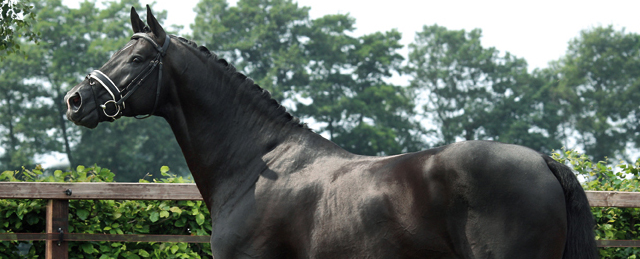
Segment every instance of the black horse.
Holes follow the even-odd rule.
[[[584,191],[570,169],[546,156],[524,147],[485,141],[462,142],[425,151],[387,157],[371,157],[352,154],[309,130],[251,80],[205,48],[185,39],[167,35],[147,6],[147,28],[132,7],[131,20],[134,33],[131,41],[98,70],[92,72],[66,95],[67,117],[76,124],[92,128],[102,121],[111,121],[121,116],[157,115],[168,121],[180,145],[196,183],[211,213],[213,225],[211,245],[215,258],[550,258],[595,258],[594,223]]]

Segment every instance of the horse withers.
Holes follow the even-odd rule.
[[[521,146],[484,141],[467,141],[420,152],[387,157],[371,157],[352,154],[310,130],[291,115],[265,91],[223,59],[186,39],[167,35],[147,6],[147,27],[132,7],[131,12],[133,35],[130,41],[99,69],[92,72],[66,95],[67,117],[76,124],[93,128],[103,121],[112,121],[123,116],[159,115],[169,123],[182,150],[194,179],[211,213],[212,225],[211,247],[215,258],[551,258],[597,258],[593,231],[594,223],[584,191],[570,169],[547,156]]]

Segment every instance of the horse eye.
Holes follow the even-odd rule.
[[[142,59],[139,57],[134,57],[132,60],[132,62],[138,63],[142,62]]]

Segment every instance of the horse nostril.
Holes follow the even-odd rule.
[[[81,96],[76,92],[75,94],[68,99],[70,107],[76,110],[81,107],[82,101]]]

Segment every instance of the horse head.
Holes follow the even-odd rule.
[[[162,79],[163,70],[168,69],[164,64],[169,62],[170,58],[164,58],[171,45],[171,40],[152,13],[147,4],[147,16],[148,26],[142,21],[133,7],[131,9],[131,23],[134,34],[126,45],[112,56],[110,60],[99,69],[88,74],[82,82],[72,88],[66,95],[64,100],[68,108],[66,112],[68,119],[79,125],[94,128],[100,121],[112,121],[122,116],[138,116],[142,115],[151,116],[160,108],[163,96],[167,91],[167,87],[162,86],[171,83]]]

